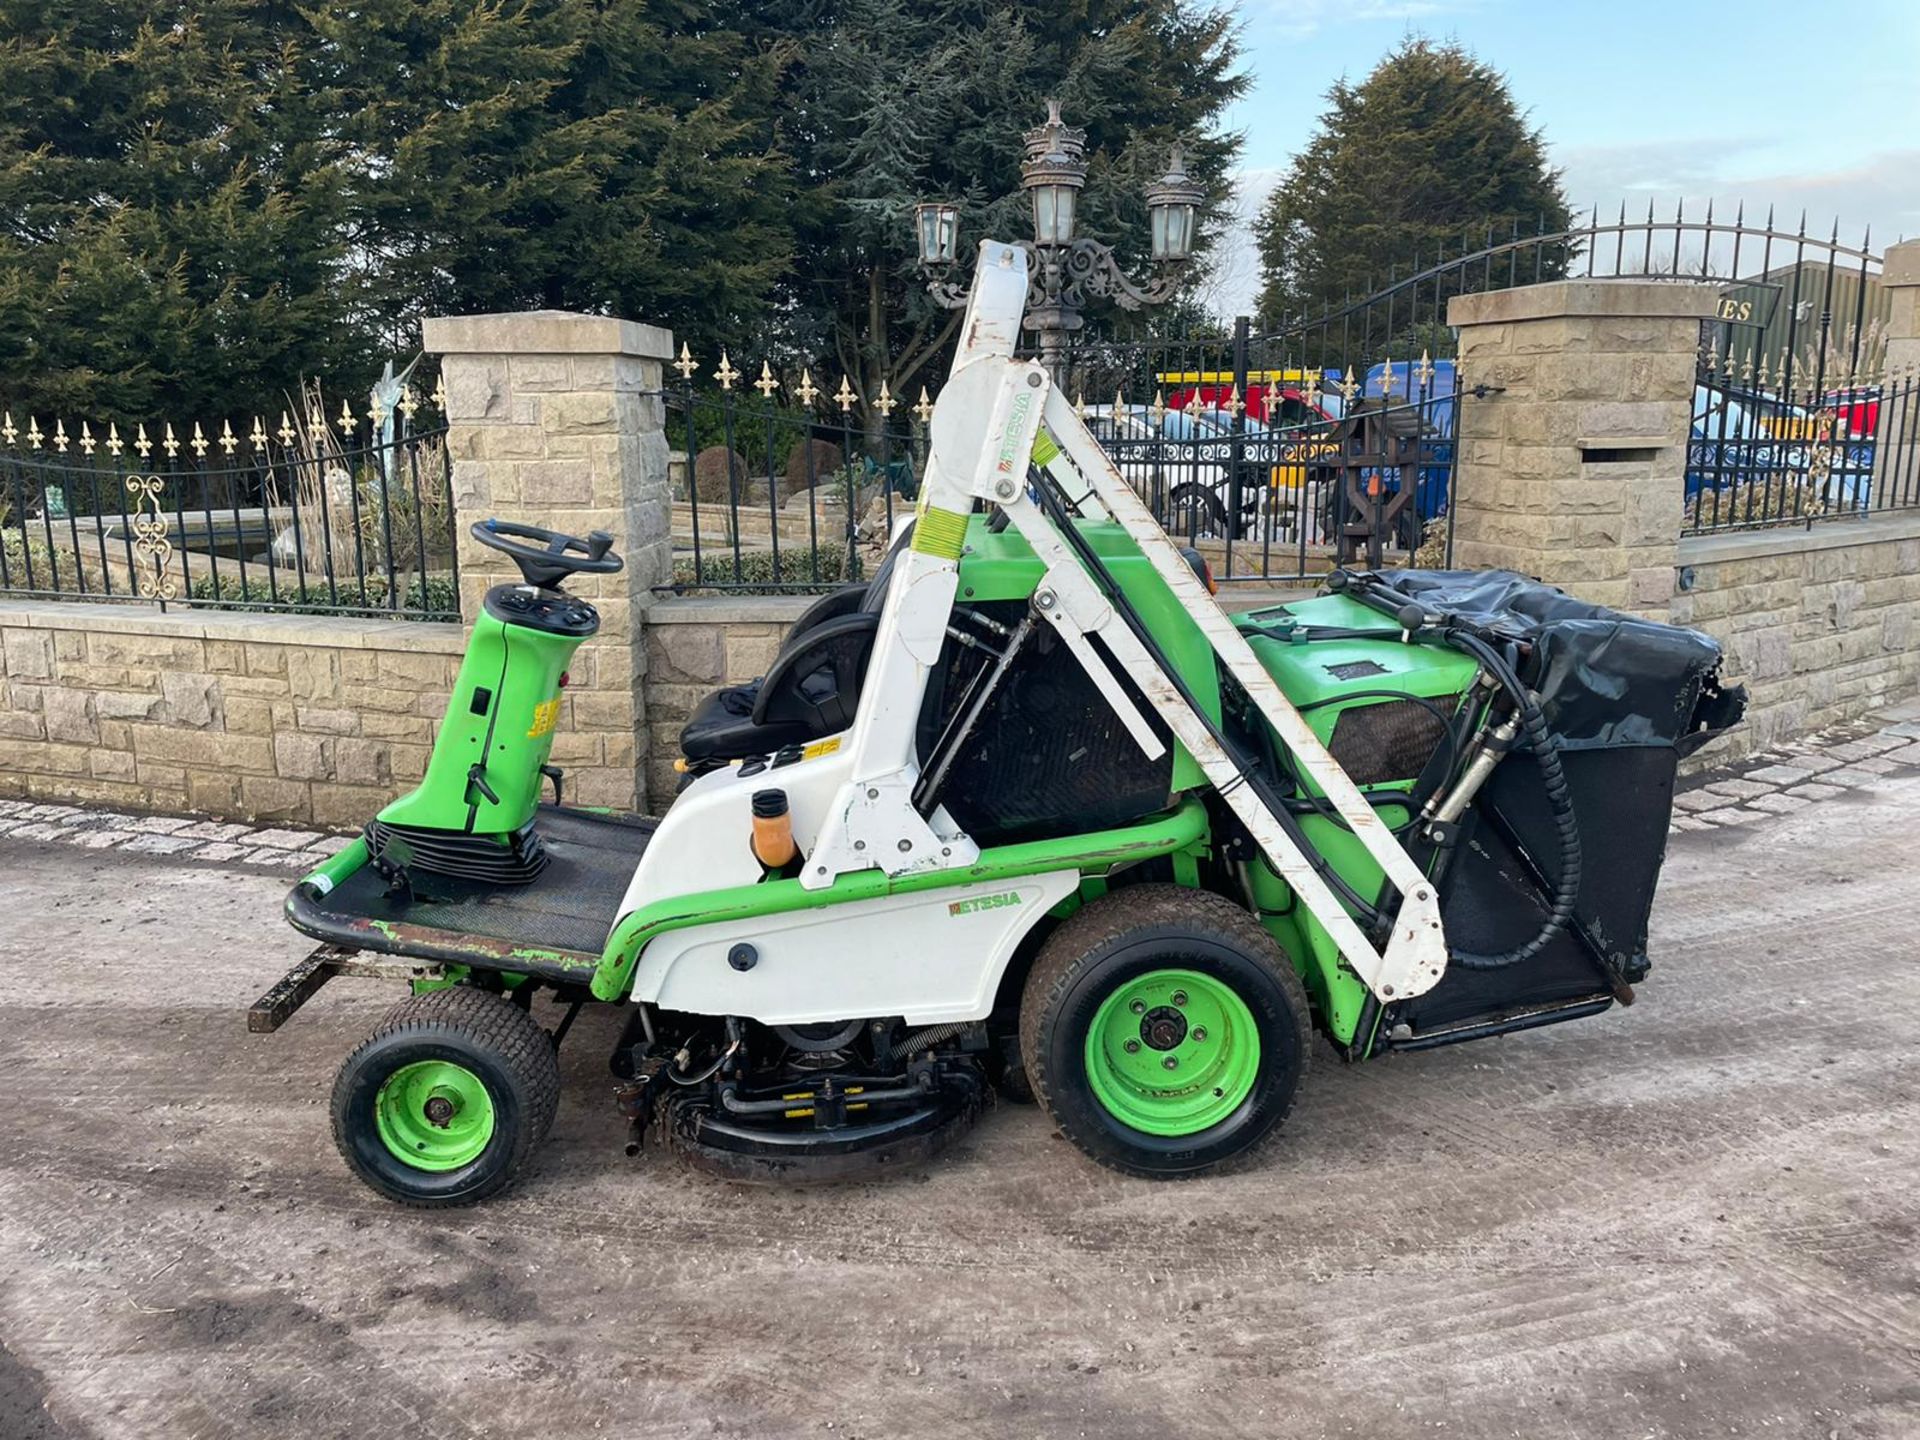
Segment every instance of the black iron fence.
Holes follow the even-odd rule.
[[[706,591],[773,593],[817,591],[862,579],[883,552],[896,521],[913,511],[926,450],[927,395],[909,407],[892,396],[885,383],[864,404],[845,379],[831,393],[816,385],[808,369],[782,380],[765,363],[750,387],[724,354],[708,385],[691,356],[683,352],[679,381],[666,392],[668,440],[674,451],[671,485],[675,592]]]
[[[329,419],[317,406],[297,422],[289,413],[271,430],[258,418],[237,434],[228,420],[213,430],[196,423],[182,436],[169,424],[134,424],[124,436],[117,424],[15,422],[10,411],[0,416],[0,592],[21,597],[148,603],[209,608],[459,620],[458,577],[445,430],[413,426],[416,402],[404,393],[390,411],[377,404],[362,418],[345,406]]]

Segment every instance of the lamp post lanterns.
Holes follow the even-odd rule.
[[[1029,292],[1023,325],[1038,340],[1040,359],[1061,384],[1070,338],[1084,326],[1083,310],[1091,297],[1107,298],[1128,311],[1166,302],[1177,292],[1180,276],[1193,254],[1196,212],[1205,192],[1186,175],[1178,147],[1174,147],[1168,172],[1146,189],[1154,275],[1139,284],[1125,273],[1108,245],[1074,234],[1078,195],[1086,183],[1085,131],[1063,122],[1058,101],[1049,100],[1047,121],[1026,133],[1022,185],[1032,200],[1033,240],[1020,243],[1029,259]],[[948,269],[957,259],[958,207],[944,201],[916,205],[915,217],[920,266],[929,271],[928,290],[938,302],[950,309],[966,304],[968,286],[948,279]]]

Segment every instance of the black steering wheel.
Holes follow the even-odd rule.
[[[472,524],[470,532],[476,542],[507,555],[518,567],[527,584],[548,589],[575,573],[603,574],[622,570],[624,560],[612,552],[613,537],[605,531],[594,530],[584,539],[539,527],[492,518]],[[539,542],[543,549],[518,542],[523,540]]]

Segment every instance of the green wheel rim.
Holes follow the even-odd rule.
[[[396,1070],[382,1085],[373,1102],[379,1137],[393,1156],[415,1169],[436,1172],[453,1170],[472,1162],[485,1150],[495,1131],[495,1113],[492,1099],[480,1077],[456,1062],[434,1060],[413,1063]]]
[[[1099,1006],[1087,1035],[1084,1060],[1092,1094],[1111,1116],[1133,1129],[1156,1136],[1185,1136],[1205,1130],[1230,1116],[1252,1092],[1260,1067],[1260,1039],[1252,1012],[1233,987],[1213,977],[1186,969],[1161,969],[1121,983]]]

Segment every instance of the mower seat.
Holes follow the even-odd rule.
[[[833,734],[852,725],[892,572],[894,557],[905,544],[910,525],[866,585],[850,585],[817,600],[792,626],[767,674],[754,680],[717,690],[701,703],[680,733],[682,755],[696,768],[705,768]]]

